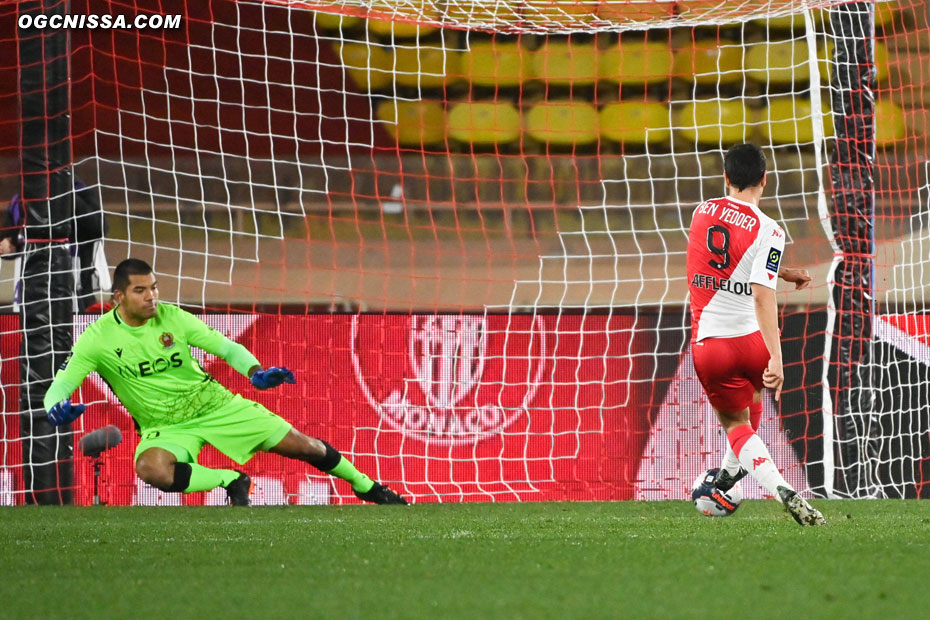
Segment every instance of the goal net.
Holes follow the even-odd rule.
[[[787,231],[786,264],[811,270],[811,290],[778,293],[787,382],[780,404],[766,396],[760,433],[788,480],[807,495],[835,497],[924,496],[930,427],[925,289],[930,283],[930,193],[926,172],[928,16],[924,0],[879,3],[614,0],[251,2],[215,0],[185,6],[180,29],[71,30],[70,148],[75,181],[102,206],[107,227],[102,245],[109,267],[131,255],[154,265],[163,301],[182,305],[254,352],[264,365],[286,365],[297,374],[297,385],[259,393],[225,363],[206,354],[202,363],[219,381],[287,418],[297,429],[335,445],[370,475],[418,501],[683,499],[698,472],[718,465],[727,444],[692,368],[684,257],[691,212],[698,202],[723,195],[722,156],[728,147],[748,140],[764,147],[769,178],[761,207]],[[69,459],[75,473],[60,483],[81,503],[148,504],[222,504],[223,493],[164,494],[138,481],[132,469],[137,438],[131,420],[101,379],[92,374],[74,397],[89,408],[70,432],[42,431],[41,440],[75,448],[23,458],[31,428],[20,404],[20,317],[2,316],[3,423],[0,504],[30,502],[30,469]],[[348,486],[274,455],[260,455],[247,465],[259,504],[356,502]],[[5,199],[21,191],[15,125],[2,120],[0,184]],[[120,427],[124,441],[95,460],[80,453],[79,438],[105,424]],[[0,270],[0,298],[13,313],[21,272],[12,253]],[[106,299],[98,282],[81,286],[76,310]],[[106,5],[127,14],[157,12],[160,5],[140,1]],[[208,446],[199,457],[206,466],[229,467],[229,460]],[[15,33],[16,7],[0,7],[0,21]],[[74,318],[74,337],[99,315],[80,312]],[[17,37],[2,36],[3,58],[16,58]],[[11,91],[0,103],[16,119],[17,97]],[[764,490],[746,480],[744,495],[762,498]],[[22,233],[22,220],[7,222],[2,233]],[[14,84],[19,66],[1,68]]]

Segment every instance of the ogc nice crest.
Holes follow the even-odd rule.
[[[546,361],[546,335],[541,317],[526,316],[436,315],[427,316],[364,315],[352,317],[352,361],[360,387],[367,400],[389,426],[423,441],[446,444],[472,443],[501,432],[527,411],[538,389]]]

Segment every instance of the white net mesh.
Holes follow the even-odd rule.
[[[872,476],[855,494],[916,492],[925,432],[904,422],[927,415],[919,399],[897,419],[851,439],[879,456],[832,464],[833,418],[825,414],[823,374],[831,242],[828,160],[833,130],[829,84],[835,36],[824,19],[827,2],[527,2],[333,3],[216,2],[188,8],[181,31],[94,34],[73,54],[75,174],[100,197],[110,228],[105,244],[109,264],[131,255],[154,264],[165,301],[247,321],[246,328],[227,330],[268,364],[294,367],[300,384],[269,395],[254,392],[218,361],[218,378],[352,456],[361,469],[420,500],[683,498],[699,470],[718,464],[725,446],[690,364],[684,256],[691,210],[700,201],[723,194],[722,155],[733,144],[749,140],[764,147],[770,170],[762,208],[788,231],[788,262],[812,270],[813,290],[781,297],[789,384],[780,409],[767,401],[762,435],[793,485],[821,493],[831,471],[861,467]],[[877,240],[892,245],[907,233],[918,184],[909,172],[922,158],[918,129],[924,99],[914,89],[927,27],[924,5],[879,5],[877,12]],[[138,486],[132,472],[133,426],[124,411],[99,388],[75,436],[107,423],[121,426],[128,441],[105,459],[104,491],[114,503],[216,502],[215,496],[164,497]],[[349,488],[277,458],[262,456],[251,463],[266,503],[319,503],[353,499]],[[19,348],[13,319],[4,331],[4,455],[0,502],[23,501],[17,394]],[[875,260],[904,269],[892,295],[916,295],[922,257],[917,227],[907,257]],[[78,456],[74,486],[79,502],[90,502],[91,462]],[[18,273],[5,261],[0,292],[11,301]],[[918,316],[925,306],[920,295],[889,315]],[[208,449],[201,462],[225,467],[224,457]],[[909,462],[910,479],[886,472]],[[902,462],[900,441],[916,446]],[[888,364],[874,356],[875,375]],[[745,483],[747,497],[762,491]]]

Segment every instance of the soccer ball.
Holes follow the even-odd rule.
[[[693,483],[691,495],[695,508],[704,515],[714,517],[724,517],[732,515],[738,508],[743,498],[740,483],[736,483],[731,489],[724,493],[716,489],[714,485],[719,469],[713,468],[701,473]]]

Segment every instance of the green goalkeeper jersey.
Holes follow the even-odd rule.
[[[126,325],[115,308],[90,325],[80,337],[48,390],[44,400],[46,410],[72,394],[88,374],[95,371],[105,380],[142,430],[183,422],[204,415],[230,401],[235,396],[209,375],[192,355],[190,347],[194,346],[224,359],[245,376],[251,367],[259,365],[257,359],[244,347],[208,326],[196,317],[176,306],[159,303],[156,315],[138,327]]]

